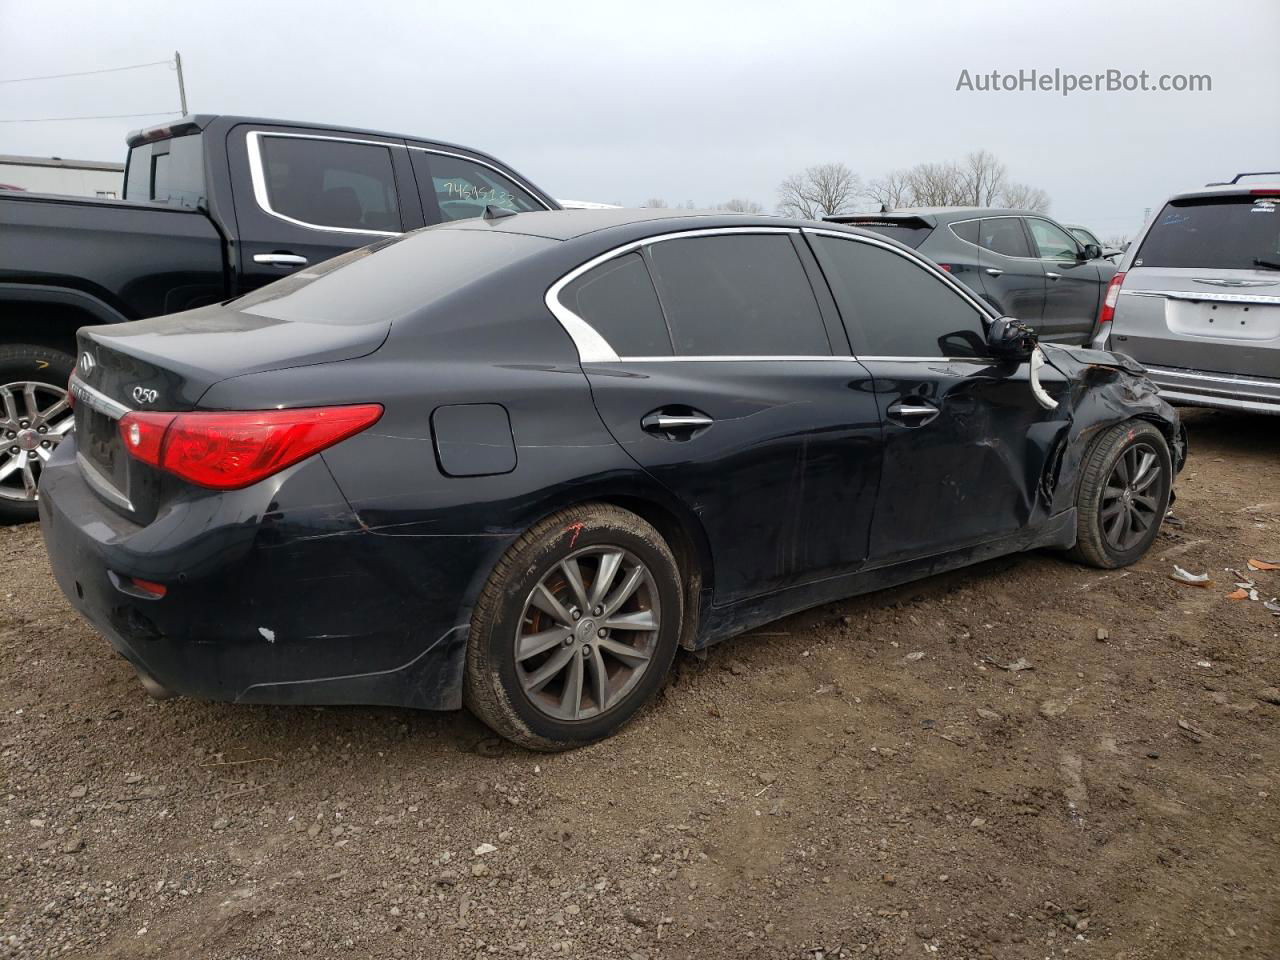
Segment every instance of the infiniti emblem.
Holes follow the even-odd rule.
[[[81,355],[79,366],[80,371],[85,375],[90,374],[96,366],[96,361],[90,353],[86,352]]]

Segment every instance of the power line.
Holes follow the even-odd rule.
[[[116,119],[174,115],[181,111],[161,111],[163,112],[140,113],[117,115],[80,116],[70,117],[33,118],[25,119],[0,119],[0,123],[27,123],[61,121],[77,121],[103,119]]]
[[[118,67],[68,73],[18,78],[0,79],[0,84],[57,79],[124,71],[154,66],[172,64],[172,60],[165,60]]]

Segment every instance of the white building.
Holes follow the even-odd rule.
[[[0,155],[0,189],[16,187],[25,191],[104,198],[117,198],[123,193],[124,164],[93,161],[67,160],[55,157],[49,158]]]

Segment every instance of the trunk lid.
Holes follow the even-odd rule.
[[[119,419],[130,411],[185,411],[198,408],[201,397],[217,382],[241,375],[357,358],[376,351],[386,339],[391,322],[348,324],[316,323],[266,316],[243,308],[245,298],[230,304],[207,307],[185,313],[124,324],[82,328],[78,335],[78,357],[74,382],[77,446],[81,470],[98,495],[120,512],[142,524],[153,519],[161,501],[162,488],[172,479],[128,456],[119,433]]]

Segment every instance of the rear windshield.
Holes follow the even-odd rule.
[[[130,150],[127,165],[124,199],[139,201],[151,201],[189,209],[206,206],[207,195],[203,162],[203,146],[200,134],[141,144]]]
[[[856,221],[844,221],[847,225],[871,231],[894,239],[914,249],[919,247],[932,231],[933,228],[919,221],[860,220]]]
[[[1255,262],[1280,263],[1280,196],[1242,196],[1199,198],[1171,202],[1160,212],[1142,244],[1134,263],[1134,267],[1153,267],[1219,269],[1257,269],[1266,265]]]
[[[530,255],[555,245],[556,240],[517,234],[436,227],[421,230],[354,250],[275,282],[233,301],[235,309],[272,319],[342,325],[382,323],[400,318]]]

